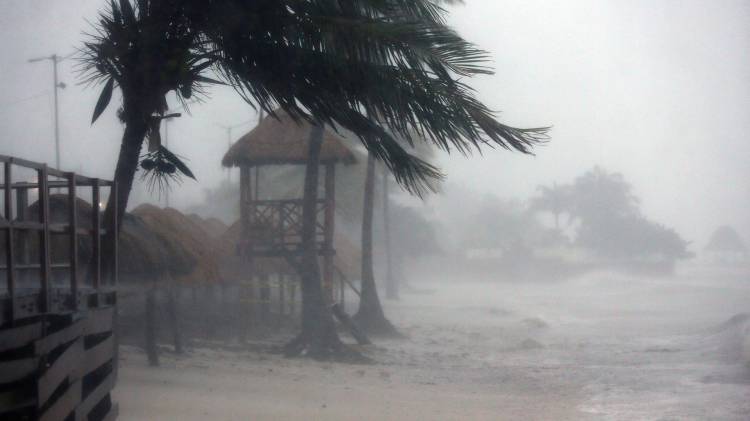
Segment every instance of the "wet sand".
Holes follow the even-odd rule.
[[[750,277],[745,273],[691,269],[673,277],[647,279],[600,273],[565,282],[545,284],[480,283],[466,284],[437,279],[416,285],[423,293],[405,293],[400,302],[386,302],[386,311],[408,340],[380,340],[361,350],[377,362],[371,365],[332,364],[300,359],[286,359],[258,349],[263,346],[194,349],[185,357],[164,354],[161,368],[147,368],[144,354],[135,347],[123,347],[115,399],[120,403],[120,420],[133,420],[405,420],[746,420],[750,419],[750,368],[742,350],[750,327],[746,322],[723,325],[732,315],[750,311]]]

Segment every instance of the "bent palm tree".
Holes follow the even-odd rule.
[[[392,171],[397,181],[416,194],[424,192],[430,178],[441,176],[437,169],[409,153],[389,132],[415,143],[414,133],[444,150],[467,154],[472,148],[494,145],[527,153],[545,136],[546,129],[518,129],[500,123],[486,106],[474,98],[472,90],[457,78],[491,71],[484,66],[485,53],[464,40],[444,23],[445,11],[431,0],[305,0],[186,0],[180,1],[136,0],[113,0],[101,16],[97,31],[83,48],[86,81],[105,84],[95,111],[95,119],[105,109],[114,88],[119,86],[124,100],[119,114],[126,127],[114,179],[119,183],[118,211],[125,209],[144,138],[167,109],[165,95],[174,91],[181,100],[218,81],[205,76],[210,71],[223,83],[233,86],[243,98],[272,114],[277,105],[294,118],[308,120],[314,124],[345,128],[356,134],[368,150]],[[323,356],[338,351],[335,341],[309,339],[336,337],[328,323],[303,324],[303,331],[295,349]],[[151,171],[186,169],[172,154],[162,153]],[[305,282],[319,282],[319,273],[305,275]],[[372,121],[367,115],[379,115],[379,121]],[[314,298],[318,306],[325,301]],[[114,207],[111,199],[107,210]]]
[[[375,170],[375,160],[372,154],[368,154],[367,169],[364,191],[364,200],[362,224],[362,236],[361,289],[359,307],[354,319],[360,327],[369,333],[380,335],[396,336],[400,335],[384,314],[375,282],[373,267],[373,225]]]

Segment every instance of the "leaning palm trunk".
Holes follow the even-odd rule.
[[[302,331],[297,337],[285,346],[285,355],[294,356],[306,353],[313,358],[322,359],[341,359],[356,356],[354,352],[350,350],[341,342],[336,330],[329,304],[324,295],[322,288],[315,233],[317,212],[316,208],[318,184],[319,160],[323,137],[323,126],[317,123],[311,130],[304,186],[302,225],[302,254],[301,259],[296,265],[301,281],[302,303]]]
[[[138,168],[141,148],[148,129],[146,122],[136,117],[125,120],[125,130],[122,139],[113,181],[117,183],[117,204],[116,208],[118,217],[117,222],[117,229],[119,230],[122,224],[124,213],[127,207],[129,196],[133,186],[135,174]],[[105,220],[108,224],[112,224],[112,210],[114,210],[114,196],[110,196],[106,207]]]
[[[399,300],[399,287],[398,280],[394,278],[393,269],[393,264],[390,233],[390,211],[389,182],[388,173],[385,169],[383,172],[383,185],[382,189],[383,205],[383,218],[384,240],[384,244],[386,264],[386,276],[385,283],[386,299]]]
[[[114,243],[113,238],[120,231],[123,221],[134,179],[138,168],[141,148],[149,127],[145,120],[135,116],[125,117],[125,130],[121,141],[121,145],[113,180],[117,186],[117,195],[110,195],[104,212],[105,240],[102,244],[103,250],[103,259],[102,263],[104,273],[111,274],[114,262],[110,260],[114,255],[111,249]],[[115,225],[115,209],[117,217]]]
[[[368,154],[367,169],[364,192],[364,200],[362,224],[362,265],[360,305],[354,319],[360,328],[371,334],[384,335],[398,335],[397,331],[384,315],[374,279],[373,262],[373,248],[372,233],[374,202],[374,170],[375,164],[373,154]]]

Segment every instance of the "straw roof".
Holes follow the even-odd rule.
[[[145,226],[157,239],[159,249],[166,254],[165,259],[162,264],[166,267],[168,273],[175,281],[183,283],[193,283],[212,282],[220,280],[217,258],[213,243],[210,239],[210,235],[205,231],[189,217],[172,208],[161,209],[152,205],[144,204],[133,210],[132,214],[140,219]],[[123,226],[123,233],[127,227]]]
[[[277,118],[268,116],[262,120],[258,126],[237,140],[225,155],[221,164],[226,167],[241,166],[272,165],[292,164],[301,165],[306,164],[308,152],[308,139],[312,128],[311,124],[303,120],[295,121],[287,114],[280,110],[276,110]],[[355,158],[351,151],[345,146],[345,142],[338,134],[326,128],[324,135],[320,158],[320,163],[340,162],[350,164],[355,162]]]
[[[204,218],[194,213],[187,215],[192,221],[202,229],[212,239],[217,239],[221,237],[228,228],[226,224],[220,220],[214,217]]]

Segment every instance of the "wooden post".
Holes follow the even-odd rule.
[[[113,289],[118,284],[119,268],[119,263],[118,258],[119,252],[118,248],[119,244],[119,232],[115,227],[114,231],[110,237],[113,242],[111,250],[112,250],[113,255],[106,258],[112,262],[111,269],[112,270],[111,277],[111,281]],[[118,200],[118,186],[116,181],[113,181],[110,188],[110,195],[114,195],[113,204],[114,208],[112,214],[113,222],[109,228],[118,226],[118,218],[121,217],[117,212]]]
[[[254,200],[259,200],[259,170],[260,166],[258,165],[259,166],[255,166],[254,189],[253,187],[251,194],[251,198]]]
[[[18,264],[30,264],[30,251],[28,245],[28,240],[31,235],[31,231],[19,231],[13,235],[15,235],[17,257],[15,256]],[[16,193],[16,219],[19,221],[28,221],[28,207],[29,203],[28,194],[28,188],[24,187],[19,187],[15,189]],[[31,273],[27,271],[20,271],[17,275],[17,280],[21,281],[26,280]]]
[[[7,280],[7,287],[11,305],[11,320],[14,320],[14,315],[15,305],[14,300],[16,287],[15,278],[15,267],[13,222],[12,211],[12,195],[13,191],[12,182],[12,159],[4,164],[4,178],[5,183],[4,198],[5,204],[4,215],[7,223],[6,240],[6,254]]]
[[[76,191],[76,174],[72,172],[68,174],[68,202],[69,210],[68,214],[69,220],[69,251],[71,302],[71,309],[75,311],[77,309],[78,299],[78,243],[77,239],[78,231],[77,205],[76,200],[77,196]]]
[[[240,213],[241,229],[240,231],[241,235],[240,244],[242,244],[247,238],[249,231],[249,202],[250,198],[248,193],[250,189],[250,168],[246,166],[240,166]],[[243,256],[244,254],[244,250],[242,250]]]
[[[290,279],[288,284],[289,288],[289,311],[290,317],[294,318],[296,314],[297,308],[296,304],[297,296],[297,288],[298,276],[292,275]]]
[[[278,323],[280,328],[283,324],[285,314],[286,304],[285,305],[286,297],[286,290],[285,292],[286,285],[286,277],[283,272],[279,272],[277,275],[278,298],[279,302],[278,317]]]
[[[100,200],[100,179],[92,179],[92,243],[93,251],[92,249],[93,278],[93,287],[98,293],[101,283],[101,223]]]
[[[270,305],[271,297],[269,285],[269,274],[264,272],[259,275],[260,285],[259,291],[260,295],[260,318],[264,324],[264,328],[268,328],[270,319]]]
[[[42,225],[42,229],[40,232],[40,259],[42,306],[42,312],[46,313],[50,311],[51,302],[50,283],[49,230],[49,205],[48,170],[46,164],[38,171],[39,211],[39,221]]]
[[[335,165],[332,161],[326,164],[324,191],[325,204],[324,227],[324,251],[323,274],[323,283],[324,291],[330,303],[334,302],[333,288],[334,266],[333,257],[334,259],[334,248],[333,244],[334,238],[335,206]]]

